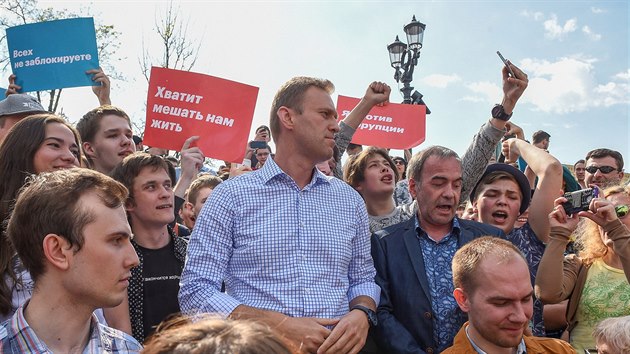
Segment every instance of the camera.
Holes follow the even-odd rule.
[[[571,215],[576,213],[580,211],[584,211],[588,210],[591,200],[598,197],[599,191],[597,187],[593,187],[572,192],[565,193],[563,197],[567,199],[567,202],[563,203],[562,205],[567,215]]]

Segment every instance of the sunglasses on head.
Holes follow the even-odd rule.
[[[610,166],[590,166],[585,168],[586,171],[592,174],[596,173],[598,170],[605,174],[610,173],[618,169],[615,168]]]
[[[622,218],[624,217],[630,213],[630,207],[627,205],[618,205],[616,206],[615,207],[615,211],[618,218]]]

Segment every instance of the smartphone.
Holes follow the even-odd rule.
[[[249,144],[249,146],[253,149],[265,148],[267,146],[267,142],[263,141],[251,141]]]
[[[496,52],[504,64],[508,69],[511,76],[511,77],[515,77],[514,73],[511,68],[508,64],[507,60],[504,58],[500,52],[501,51],[498,51]]]
[[[571,215],[576,213],[580,211],[584,211],[588,210],[591,200],[598,197],[599,191],[597,187],[593,187],[572,192],[565,193],[564,196],[568,201],[562,204],[562,205],[567,215]]]

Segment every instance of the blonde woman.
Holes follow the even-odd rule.
[[[555,202],[556,206],[549,216],[551,227],[550,239],[540,264],[536,279],[536,295],[545,303],[556,303],[570,298],[567,314],[568,328],[571,343],[580,353],[587,349],[595,349],[595,343],[591,335],[598,322],[606,318],[630,315],[630,217],[629,213],[630,197],[630,187],[617,186],[606,189],[603,194],[605,198],[592,199],[588,211],[583,211],[571,216],[567,215],[561,204],[567,200],[559,197]],[[570,235],[575,229],[578,254],[562,257]],[[578,229],[579,218],[587,219],[582,221]]]

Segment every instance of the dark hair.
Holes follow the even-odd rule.
[[[48,124],[55,123],[62,124],[72,131],[76,143],[79,148],[79,162],[81,158],[81,141],[79,135],[75,129],[61,117],[51,114],[37,114],[22,119],[11,128],[0,146],[0,272],[2,279],[6,276],[14,283],[18,280],[12,266],[13,248],[4,234],[6,227],[6,220],[9,216],[11,208],[14,203],[19,191],[24,184],[27,177],[32,174],[36,173],[34,165],[34,156],[46,138],[46,128]],[[5,281],[0,279],[0,314],[7,314],[11,309],[11,292]]]
[[[127,202],[134,204],[133,186],[136,177],[140,174],[143,169],[148,167],[155,171],[162,169],[168,174],[173,186],[175,185],[175,171],[172,165],[162,157],[157,155],[153,155],[143,152],[136,152],[124,158],[122,162],[115,167],[111,174],[113,178],[123,184],[129,191]]]
[[[408,164],[407,170],[406,172],[407,178],[412,178],[415,182],[420,182],[421,174],[426,160],[432,156],[436,156],[438,159],[442,160],[450,158],[455,158],[461,165],[461,160],[456,152],[448,148],[441,146],[432,146],[413,155]]]
[[[401,179],[406,179],[406,171],[408,164],[408,163],[405,158],[397,156],[396,156],[391,159],[395,162],[393,163],[395,163],[399,161],[403,163],[404,167],[403,174],[400,178]]]
[[[532,143],[535,144],[539,143],[545,140],[550,138],[551,135],[544,131],[540,130],[537,131],[532,134]]]
[[[365,171],[367,167],[368,160],[374,156],[379,155],[386,159],[394,173],[394,177],[396,182],[399,180],[398,171],[397,171],[393,161],[385,149],[374,147],[368,147],[368,148],[355,155],[350,156],[344,167],[344,181],[356,189],[361,182],[365,181]]]
[[[585,160],[583,159],[579,159],[581,160],[578,160],[573,166],[575,170],[575,167],[576,165],[581,163],[584,164],[585,164]]]
[[[623,158],[621,154],[617,151],[605,148],[598,148],[591,151],[587,153],[585,160],[587,161],[591,158],[604,158],[609,156],[614,158],[617,164],[618,171],[620,172],[623,170],[624,164]]]
[[[92,170],[79,168],[41,173],[30,178],[21,190],[8,224],[7,235],[14,247],[22,263],[28,271],[35,282],[45,271],[44,261],[45,257],[42,245],[44,238],[49,234],[55,234],[67,240],[75,252],[79,252],[84,243],[83,231],[86,225],[94,221],[95,217],[90,208],[80,202],[80,198],[84,195],[92,192],[96,193],[104,205],[112,209],[122,206],[127,196],[127,189],[122,185],[106,175]]]
[[[329,80],[309,77],[294,77],[284,84],[282,86],[275,95],[270,112],[270,127],[272,136],[275,142],[280,134],[280,121],[277,113],[280,107],[285,107],[293,109],[302,114],[302,106],[304,94],[311,87],[316,87],[325,91],[329,94],[334,93],[334,85]]]
[[[86,142],[93,142],[94,138],[100,127],[100,122],[105,115],[113,115],[126,119],[131,128],[131,122],[129,117],[122,109],[109,105],[104,105],[91,110],[84,115],[77,124],[77,128],[83,141]]]
[[[159,326],[155,334],[148,339],[142,352],[144,354],[219,354],[227,353],[250,354],[291,354],[292,352],[284,341],[268,327],[260,323],[246,320],[235,320],[215,318],[205,315],[206,319],[198,320],[196,317],[194,322],[187,318],[177,318]]]

